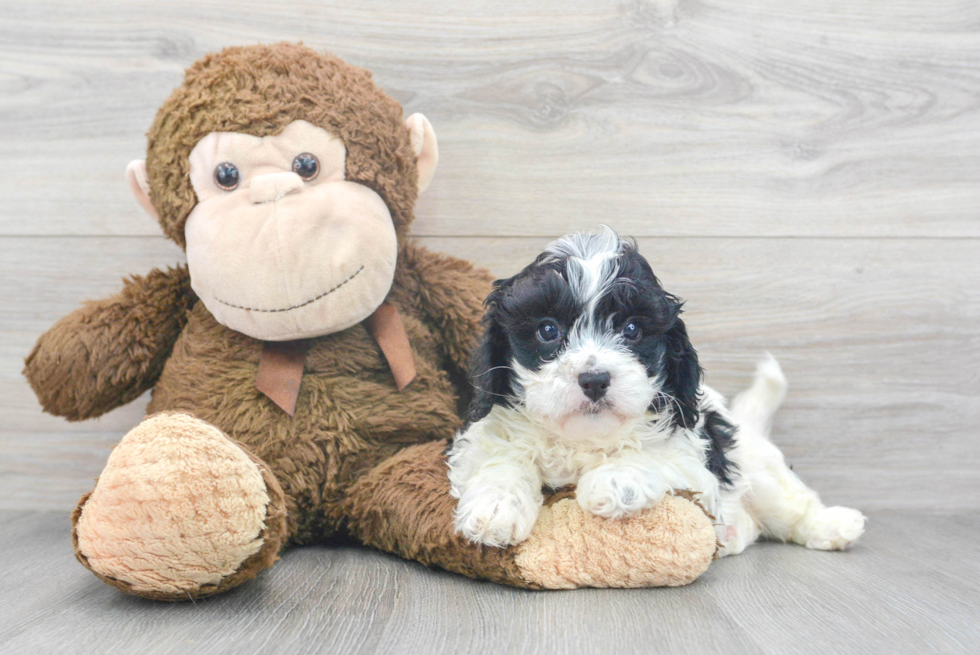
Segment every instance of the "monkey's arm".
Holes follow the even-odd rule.
[[[165,271],[155,270],[143,277],[135,276],[125,281],[122,291],[107,299],[87,302],[84,306],[61,319],[41,337],[26,360],[24,373],[45,411],[75,421],[99,416],[136,398],[155,383],[186,321],[187,312],[195,300],[186,266],[179,266]]]
[[[491,289],[492,278],[488,272],[460,259],[434,253],[423,247],[411,244],[403,250],[408,268],[414,271],[418,287],[415,291],[423,310],[439,329],[442,335],[442,346],[453,380],[464,379],[470,356],[481,332],[480,323],[484,312],[483,303]],[[468,395],[471,387],[467,384],[459,391]]]

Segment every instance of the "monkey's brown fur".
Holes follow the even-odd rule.
[[[304,119],[341,137],[347,149],[346,178],[374,189],[387,203],[399,237],[398,265],[388,301],[400,310],[414,353],[418,375],[403,393],[397,392],[384,356],[363,325],[311,340],[296,411],[292,418],[254,388],[261,342],[218,324],[190,289],[188,270],[182,266],[127,280],[120,294],[90,303],[63,319],[41,337],[26,361],[25,373],[46,411],[76,421],[98,416],[154,388],[148,413],[183,412],[220,428],[260,466],[270,496],[261,551],[219,583],[179,592],[135,588],[106,574],[101,578],[130,593],[167,600],[209,595],[245,581],[276,561],[281,544],[301,544],[346,536],[433,565],[518,586],[538,587],[515,564],[515,549],[497,550],[470,545],[451,533],[452,507],[441,449],[459,425],[457,403],[466,390],[464,368],[477,332],[490,277],[465,262],[431,253],[406,237],[417,194],[416,162],[399,104],[377,89],[367,72],[295,44],[228,49],[202,58],[187,71],[185,80],[162,106],[149,133],[147,164],[151,196],[165,234],[184,247],[184,224],[197,199],[189,178],[188,154],[202,137],[215,131],[274,136],[293,120]],[[681,533],[674,548],[682,556],[694,542]],[[682,579],[689,582],[708,565],[698,562]],[[84,497],[72,517],[76,524],[89,496]],[[91,567],[75,541],[79,561]]]

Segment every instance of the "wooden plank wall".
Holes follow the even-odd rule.
[[[783,362],[792,388],[774,433],[797,470],[832,502],[867,508],[964,509],[980,498],[980,398],[980,3],[964,0],[823,0],[706,0],[702,1],[516,0],[289,2],[233,0],[131,3],[120,0],[1,1],[0,6],[0,274],[0,508],[69,509],[97,476],[112,444],[140,418],[145,399],[96,421],[72,425],[42,413],[20,374],[22,359],[39,333],[81,301],[113,292],[121,276],[178,261],[182,255],[130,199],[121,175],[128,160],[140,157],[155,110],[195,58],[226,45],[297,39],[374,70],[377,81],[406,107],[429,115],[439,135],[442,162],[433,185],[420,202],[414,233],[430,247],[472,259],[502,276],[516,271],[556,235],[605,223],[636,237],[669,289],[688,300],[688,323],[713,385],[729,394],[744,386],[759,355],[769,349]]]

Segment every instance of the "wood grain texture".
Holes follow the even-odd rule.
[[[980,4],[970,0],[536,0],[459,0],[445,4],[413,0],[230,0],[133,3],[122,0],[0,0],[0,406],[0,653],[145,653],[484,652],[761,653],[974,652],[979,639],[980,441],[980,20]],[[128,160],[141,157],[154,112],[193,60],[220,46],[302,39],[373,70],[379,83],[406,107],[429,115],[440,138],[441,166],[418,208],[414,233],[433,249],[472,259],[504,277],[527,263],[551,237],[604,222],[637,237],[667,287],[688,300],[686,319],[713,386],[730,395],[744,386],[760,353],[772,350],[786,369],[791,389],[774,434],[798,472],[828,500],[870,510],[869,532],[854,551],[835,555],[768,543],[715,564],[697,584],[681,589],[531,593],[471,581],[359,548],[298,549],[255,582],[215,600],[170,606],[126,597],[102,584],[72,560],[67,513],[99,473],[113,444],[142,417],[146,397],[95,421],[73,424],[43,414],[19,371],[37,335],[82,301],[114,292],[122,276],[183,259],[128,195],[122,174]]]
[[[143,135],[162,100],[180,80],[181,70],[207,51],[234,44],[294,39],[328,49],[374,71],[378,81],[411,111],[427,113],[441,136],[442,169],[419,206],[418,235],[549,235],[605,220],[635,235],[980,236],[980,27],[980,4],[966,0],[827,1],[819,3],[777,0],[547,0],[531,3],[508,0],[318,2],[233,0],[133,3],[122,0],[42,0],[28,3],[4,2],[0,11],[0,137],[5,145],[0,167],[2,234],[157,234],[156,227],[141,217],[119,181],[126,163],[144,152]]]
[[[963,0],[873,2],[778,0],[477,2],[264,2],[250,1],[128,3],[121,0],[0,2],[0,276],[6,292],[0,297],[0,507],[67,510],[98,474],[109,448],[142,415],[145,399],[96,421],[73,425],[42,414],[20,374],[22,359],[40,333],[84,299],[116,290],[120,276],[175,262],[182,256],[128,196],[121,172],[144,148],[144,131],[185,67],[205,52],[233,44],[294,40],[329,49],[374,71],[379,82],[411,111],[425,111],[441,136],[442,165],[420,204],[414,232],[435,249],[472,259],[503,276],[519,269],[551,236],[605,222],[636,236],[670,289],[689,300],[687,316],[713,385],[730,394],[742,388],[761,352],[772,350],[786,367],[792,389],[775,433],[798,470],[831,501],[867,507],[952,509],[977,506],[980,448],[974,436],[980,415],[980,266],[980,4]]]
[[[798,472],[831,502],[864,508],[929,508],[946,511],[974,507],[980,494],[980,448],[974,438],[980,415],[977,381],[980,368],[980,241],[893,239],[643,239],[638,242],[668,289],[687,299],[686,320],[707,372],[707,382],[729,396],[744,388],[761,353],[771,351],[781,360],[790,382],[790,393],[776,420],[774,436]],[[23,358],[41,332],[85,298],[105,296],[119,287],[121,276],[171,264],[183,258],[178,248],[160,237],[72,238],[20,238],[0,237],[0,275],[20,275],[22,282],[8,289],[0,319],[0,397],[5,398],[5,418],[0,433],[0,507],[69,510],[101,470],[110,447],[141,418],[147,397],[94,421],[71,424],[43,414],[20,372]],[[501,276],[513,273],[543,249],[545,238],[423,238],[428,247],[474,260]]]
[[[944,516],[913,512],[871,514],[867,536],[853,550],[843,553],[818,552],[781,544],[759,544],[736,557],[715,562],[703,577],[688,587],[670,589],[531,592],[477,582],[364,549],[313,547],[287,551],[282,561],[255,581],[221,597],[196,603],[162,604],[126,596],[100,582],[72,559],[69,524],[61,514],[0,511],[0,557],[5,583],[0,590],[0,651],[7,653],[200,653],[427,653],[717,653],[970,653],[980,638],[980,572],[974,564],[980,553],[980,515],[973,513]]]

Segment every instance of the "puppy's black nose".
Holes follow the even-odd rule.
[[[605,371],[588,371],[579,375],[578,382],[585,395],[594,402],[600,400],[607,392],[610,382],[610,374]]]

